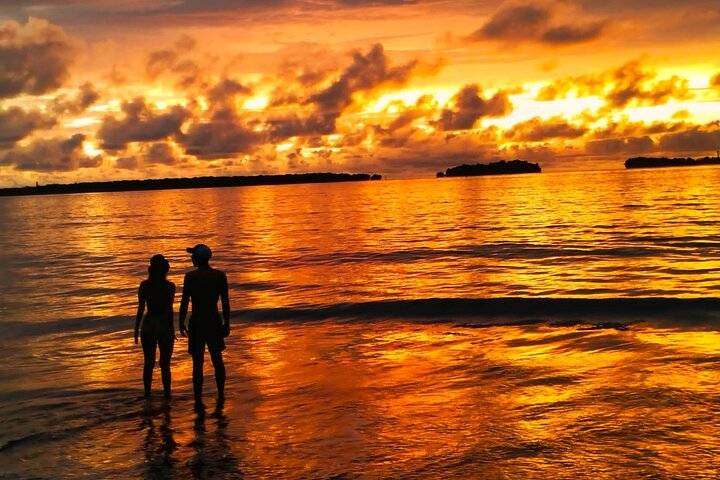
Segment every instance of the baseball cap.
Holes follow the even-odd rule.
[[[194,256],[199,259],[209,260],[212,256],[212,251],[207,245],[203,244],[198,244],[193,247],[187,248],[186,251]]]

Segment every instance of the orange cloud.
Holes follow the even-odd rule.
[[[566,98],[573,92],[577,97],[592,96],[601,96],[605,101],[605,112],[630,106],[653,106],[665,104],[672,99],[685,100],[692,98],[688,80],[675,75],[667,79],[655,80],[657,73],[643,68],[639,59],[625,63],[617,69],[608,70],[599,74],[594,74],[563,78],[555,81],[541,88],[536,98],[541,101],[549,101]]]
[[[677,12],[715,11],[710,1],[694,0],[678,4],[608,0],[614,7],[586,0],[511,3],[458,0],[425,2],[332,0],[318,3],[279,0],[242,2],[218,1],[149,2],[118,6],[95,0],[52,6],[38,0],[24,0],[7,15],[19,18],[34,4],[88,42],[88,53],[74,62],[62,45],[75,48],[62,27],[43,23],[54,35],[16,33],[29,27],[14,23],[17,50],[25,52],[37,40],[41,58],[55,58],[64,68],[43,70],[21,54],[32,68],[16,64],[22,82],[3,87],[9,92],[0,106],[0,178],[8,178],[17,166],[54,173],[97,164],[97,171],[83,171],[84,178],[164,175],[243,174],[318,170],[364,170],[403,176],[422,175],[457,164],[522,158],[555,168],[584,167],[587,162],[620,162],[626,154],[663,151],[704,152],[716,140],[707,103],[685,102],[693,97],[696,75],[715,64],[700,51],[719,42],[708,36],[700,45],[683,36],[650,45]],[[681,63],[689,68],[662,77],[647,61],[626,62],[628,52],[646,51],[668,68]],[[601,39],[604,48],[580,50],[549,48]],[[152,42],[138,29],[124,28],[132,20],[159,29]],[[444,31],[470,32],[480,25],[467,41],[442,41]],[[425,58],[444,58],[443,68],[430,73]],[[526,95],[541,82],[545,84],[535,99],[549,102],[538,104]],[[720,75],[704,74],[711,88],[720,87]],[[29,155],[47,152],[49,160],[33,164]],[[188,25],[196,26],[192,36],[179,36]],[[658,111],[658,121],[636,121]],[[68,175],[49,173],[40,178],[75,178]],[[11,74],[0,70],[0,89]],[[319,43],[320,34],[331,34],[332,42]],[[688,57],[677,58],[676,51],[687,46]],[[599,64],[583,76],[578,67]],[[627,50],[627,33],[632,32],[632,50]],[[650,108],[677,102],[677,108]],[[86,136],[66,144],[76,132]],[[0,53],[11,48],[0,39]],[[667,113],[684,109],[686,113],[677,117]],[[113,67],[112,81],[102,75]],[[244,18],[243,29],[230,28]],[[712,100],[710,93],[703,91],[701,100]],[[519,43],[522,48],[494,48]],[[85,153],[103,151],[102,158]]]
[[[720,73],[719,73],[715,75],[710,79],[710,86],[713,87],[720,87]]]
[[[558,116],[547,119],[543,119],[540,117],[535,117],[524,122],[518,123],[504,133],[506,139],[518,141],[537,142],[558,138],[577,138],[582,136],[588,131],[587,127],[579,126],[570,124],[563,117]]]
[[[608,122],[605,127],[595,129],[590,133],[590,138],[599,139],[617,138],[624,137],[651,135],[678,131],[687,127],[687,123],[682,121],[676,122],[670,122],[656,121],[649,124],[642,122],[632,122],[626,116],[618,120]]]
[[[297,136],[330,134],[336,132],[336,122],[339,117],[354,106],[358,96],[371,95],[381,88],[404,86],[420,63],[416,60],[397,66],[392,65],[381,44],[376,44],[364,55],[360,50],[352,53],[352,63],[335,76],[329,85],[316,91],[315,90],[276,97],[270,101],[273,107],[297,105],[302,113],[274,115],[269,119],[272,139],[279,139]],[[328,78],[333,75],[324,74],[316,76]]]

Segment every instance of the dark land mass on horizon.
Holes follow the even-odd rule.
[[[525,173],[541,173],[541,168],[539,164],[516,159],[511,161],[502,161],[486,164],[479,164],[470,165],[464,164],[459,166],[448,168],[445,173],[438,172],[437,178],[448,177],[462,177],[471,176],[494,175],[516,174]]]
[[[305,173],[298,174],[243,176],[204,177],[109,181],[105,182],[88,182],[69,184],[53,184],[31,187],[19,187],[0,189],[0,196],[9,196],[84,193],[134,191],[224,187],[297,184],[310,183],[329,183],[377,180],[382,179],[380,175],[338,173]]]
[[[720,165],[720,157],[687,158],[648,157],[634,157],[625,161],[625,169],[641,168],[672,167],[695,166],[706,165]]]

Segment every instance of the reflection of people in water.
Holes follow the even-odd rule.
[[[186,250],[192,254],[192,263],[198,268],[185,274],[179,319],[179,326],[181,334],[188,337],[188,348],[193,360],[193,386],[196,409],[203,409],[202,398],[204,354],[207,345],[215,372],[219,404],[224,400],[225,368],[221,352],[225,349],[224,337],[230,334],[230,311],[227,276],[221,271],[210,267],[209,263],[212,253],[209,247],[201,243]],[[190,300],[192,304],[192,313],[186,332],[185,321]],[[218,298],[222,303],[222,321],[218,310]]]
[[[229,422],[222,410],[222,405],[218,403],[218,409],[211,415],[210,430],[209,432],[204,411],[198,412],[194,422],[194,429],[195,437],[191,444],[195,450],[195,454],[187,463],[194,478],[243,478],[243,473],[240,469],[239,459],[233,451],[233,445],[239,442],[228,435],[227,429]],[[212,429],[213,423],[216,428]]]
[[[143,478],[153,479],[164,478],[174,478],[175,474],[175,465],[177,461],[174,457],[174,452],[178,449],[178,444],[174,439],[174,434],[171,424],[170,406],[168,402],[160,412],[162,419],[157,426],[158,420],[155,418],[159,412],[156,411],[148,410],[144,412],[142,425],[146,430],[145,442],[143,447],[145,458]]]
[[[145,397],[151,396],[152,375],[156,358],[156,352],[158,345],[160,352],[160,363],[164,395],[169,398],[171,391],[171,383],[170,362],[175,338],[173,320],[173,307],[175,291],[175,284],[166,279],[169,268],[169,262],[161,255],[155,255],[151,259],[148,269],[149,275],[147,279],[141,282],[138,292],[138,306],[136,318],[134,337],[136,345],[140,336],[144,357],[143,381]],[[147,304],[147,313],[143,320],[143,314]]]

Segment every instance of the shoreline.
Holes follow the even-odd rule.
[[[231,187],[246,186],[279,185],[319,183],[337,183],[363,181],[369,181],[377,178],[368,174],[330,173],[306,173],[302,174],[293,174],[242,176],[205,177],[153,179],[139,180],[125,180],[102,182],[86,182],[70,184],[53,184],[38,186],[15,187],[0,189],[0,197],[7,196],[48,195],[57,194],[118,192],[131,191],[168,190],[177,189]]]

